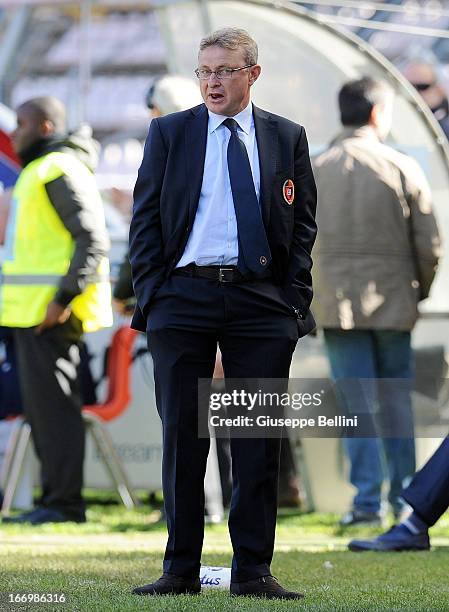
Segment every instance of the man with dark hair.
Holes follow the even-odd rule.
[[[83,333],[113,324],[110,303],[109,266],[106,254],[109,246],[102,203],[92,171],[97,159],[96,147],[89,134],[81,131],[70,135],[66,134],[64,105],[50,96],[25,101],[17,110],[17,127],[12,136],[15,149],[23,164],[23,169],[15,186],[6,234],[5,251],[0,289],[0,325],[13,328],[25,415],[31,427],[34,446],[42,467],[42,496],[39,506],[31,512],[3,521],[37,525],[50,522],[85,521],[85,510],[82,493],[84,446],[84,430],[81,412],[82,403],[79,383],[80,341]]]
[[[163,425],[163,491],[169,533],[161,579],[133,591],[140,595],[200,592],[199,574],[204,530],[204,476],[210,439],[198,437],[198,380],[212,378],[218,341],[226,379],[288,379],[292,355],[298,339],[315,327],[309,308],[312,297],[310,253],[315,239],[316,192],[304,127],[251,105],[250,93],[261,72],[255,41],[243,30],[226,27],[201,41],[196,73],[205,104],[152,121],[134,193],[134,207],[130,233],[130,259],[138,304],[132,325],[146,333],[154,364],[157,406]],[[271,574],[276,518],[280,438],[231,438],[233,486],[229,525],[234,554],[231,577],[231,595],[297,600],[302,594],[284,589]]]
[[[338,95],[338,101],[339,105],[341,122],[343,126],[358,127],[366,125],[370,122],[370,118],[373,108],[385,108],[391,97],[391,92],[384,82],[375,80],[369,77],[363,77],[363,78],[346,83],[341,89]],[[388,118],[388,114],[384,115]]]
[[[385,438],[382,445],[373,424],[373,436],[344,439],[350,462],[350,480],[356,491],[352,509],[341,521],[342,526],[381,522],[381,488],[383,480],[383,450],[386,456],[390,484],[389,501],[396,515],[400,515],[404,504],[400,496],[404,483],[413,476],[415,469],[413,426],[410,399],[411,359],[410,334],[418,315],[417,304],[428,296],[439,257],[439,235],[431,204],[430,189],[421,169],[413,159],[383,144],[391,125],[394,93],[384,84],[368,77],[345,83],[338,96],[344,130],[331,144],[330,148],[316,158],[314,164],[321,201],[317,221],[321,231],[314,251],[316,268],[314,312],[318,325],[322,328],[333,378],[337,381],[342,405],[351,413],[372,413],[377,406]]]

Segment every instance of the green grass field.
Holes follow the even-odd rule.
[[[38,528],[0,525],[0,611],[21,610],[124,612],[142,610],[207,611],[270,611],[293,610],[348,611],[406,610],[415,611],[449,611],[449,516],[444,517],[431,533],[434,547],[430,553],[359,554],[346,552],[346,543],[350,537],[363,535],[370,536],[380,532],[366,529],[343,533],[335,525],[337,517],[329,515],[282,513],[279,518],[273,572],[284,585],[305,592],[306,596],[302,602],[269,602],[246,598],[233,599],[225,592],[206,590],[199,596],[140,598],[130,594],[133,586],[146,583],[160,575],[162,554],[165,542],[165,526],[158,522],[159,510],[146,506],[130,512],[118,505],[91,503],[88,510],[89,522],[84,525],[50,525]],[[207,526],[203,559],[203,564],[230,566],[231,550],[226,525]],[[65,604],[9,603],[9,593],[65,594]]]

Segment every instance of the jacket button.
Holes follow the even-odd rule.
[[[299,309],[300,308],[293,308],[295,313],[297,317],[297,318],[302,320],[304,318]]]

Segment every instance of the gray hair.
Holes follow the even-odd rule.
[[[258,47],[255,41],[246,30],[232,27],[228,27],[216,31],[201,40],[199,50],[202,51],[208,47],[217,46],[231,50],[235,50],[242,48],[244,52],[244,60],[246,64],[251,65],[257,64],[258,56]]]

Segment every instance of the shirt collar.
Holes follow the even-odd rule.
[[[240,129],[248,135],[253,124],[253,120],[252,103],[250,102],[246,108],[232,118],[238,123]],[[215,131],[223,122],[227,117],[222,115],[215,114],[209,110],[208,112],[209,116],[208,128],[209,134]]]
[[[380,140],[374,127],[370,125],[365,125],[358,127],[354,126],[350,126],[344,127],[340,133],[332,140],[330,144],[332,146],[341,142],[344,140],[352,138],[359,138],[366,139],[379,142]]]

